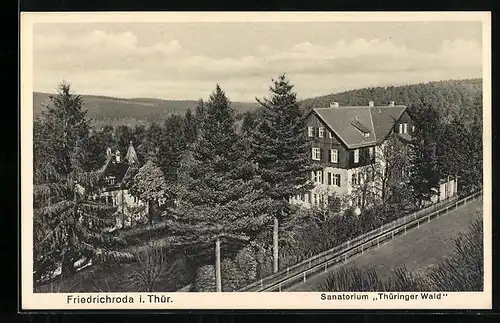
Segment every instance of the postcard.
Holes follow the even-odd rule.
[[[36,12],[21,12],[21,264],[21,306],[22,310],[85,309],[163,309],[490,309],[492,305],[491,58],[491,22],[488,12]]]

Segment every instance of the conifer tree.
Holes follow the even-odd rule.
[[[263,100],[256,99],[262,107],[259,123],[252,135],[252,160],[257,163],[263,180],[269,185],[265,195],[280,205],[274,214],[274,232],[273,236],[275,261],[274,266],[274,272],[278,270],[277,256],[278,252],[278,231],[279,221],[283,222],[287,217],[289,209],[288,197],[303,193],[310,189],[308,177],[310,169],[310,159],[308,155],[308,147],[305,129],[305,121],[303,112],[297,102],[296,93],[292,92],[293,86],[282,73],[270,88],[271,97]]]
[[[169,186],[174,186],[177,182],[177,175],[181,159],[187,145],[186,128],[185,119],[181,116],[172,114],[165,121],[162,130],[162,139],[159,144],[158,163],[164,174]],[[169,197],[172,198],[176,198],[173,189]]]
[[[184,119],[184,130],[186,143],[190,144],[194,142],[196,138],[197,131],[196,122],[196,116],[192,113],[191,109],[188,109],[185,114]]]
[[[241,141],[235,130],[234,112],[229,101],[218,84],[205,106],[203,129],[191,150],[187,151],[181,165],[180,177],[181,189],[179,195],[179,206],[173,211],[176,217],[175,221],[170,219],[169,228],[186,248],[192,247],[198,249],[209,246],[215,241],[217,246],[232,239],[246,241],[252,239],[266,226],[269,218],[267,212],[270,205],[269,200],[265,197],[263,187],[264,183],[256,173],[256,167],[240,155]]]
[[[75,273],[74,263],[83,258],[90,260],[104,260],[110,257],[116,259],[129,258],[130,254],[113,251],[115,247],[124,241],[105,233],[104,229],[114,224],[114,209],[94,202],[87,199],[99,180],[101,171],[85,172],[86,156],[84,148],[89,135],[89,127],[81,97],[70,92],[70,84],[62,83],[56,96],[51,96],[49,103],[42,112],[41,118],[34,122],[34,233],[34,281],[38,282],[52,275],[57,268],[61,265],[62,275]]]

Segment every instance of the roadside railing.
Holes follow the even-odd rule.
[[[296,264],[283,269],[276,273],[254,282],[238,290],[239,292],[262,291],[279,291],[292,286],[301,281],[306,282],[307,278],[315,275],[320,272],[327,272],[330,267],[340,263],[344,263],[353,256],[362,253],[371,248],[392,240],[396,236],[403,233],[406,234],[407,230],[420,226],[421,223],[426,222],[445,214],[478,198],[482,195],[482,191],[480,191],[459,200],[455,197],[434,204],[428,207],[403,217],[390,222],[376,229],[345,242],[339,245]]]

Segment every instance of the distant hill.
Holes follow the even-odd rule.
[[[143,124],[147,124],[154,121],[159,122],[171,113],[184,114],[188,108],[194,111],[198,102],[194,100],[167,100],[148,98],[139,98],[127,99],[102,96],[82,95],[87,111],[88,118],[91,118],[96,126],[107,124],[113,125],[126,124],[130,125]],[[33,107],[35,116],[39,115],[43,105],[49,101],[49,93],[33,92]],[[257,109],[258,103],[232,102],[232,106],[236,111],[241,113]]]
[[[399,86],[365,88],[316,97],[303,100],[301,105],[315,108],[326,107],[333,101],[339,102],[340,106],[353,105],[368,105],[368,101],[373,101],[377,105],[386,105],[389,101],[393,101],[397,104],[410,105],[425,101],[437,106],[437,108],[446,113],[459,111],[463,106],[470,106],[470,102],[482,97],[482,79],[468,79],[466,80],[451,80]],[[166,100],[147,98],[141,98],[127,99],[102,96],[82,95],[89,116],[97,127],[107,124],[115,126],[121,124],[135,125],[140,124],[148,124],[154,121],[160,122],[170,113],[184,114],[187,109],[194,110],[197,104],[196,100]],[[49,94],[36,92],[33,93],[34,111],[35,116],[39,115],[42,105],[49,100]],[[234,109],[240,113],[257,110],[259,106],[257,103],[231,102]]]
[[[386,105],[389,101],[393,101],[397,104],[410,106],[416,104],[425,102],[434,106],[445,114],[455,113],[466,106],[471,106],[471,102],[482,99],[482,79],[467,79],[465,80],[449,80],[400,86],[377,87],[354,90],[306,99],[302,101],[303,106],[313,108],[328,107],[331,102],[338,102],[340,106],[361,105],[361,106],[368,105],[369,101],[374,101],[374,105]]]

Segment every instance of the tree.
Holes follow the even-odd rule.
[[[34,125],[34,171],[35,181],[41,182],[64,178],[73,171],[81,171],[88,170],[85,164],[86,160],[86,152],[85,150],[89,136],[89,125],[86,116],[86,112],[83,108],[84,103],[81,97],[71,93],[71,87],[69,83],[61,83],[55,95],[50,95],[48,105],[43,106],[40,117],[35,120]]]
[[[70,84],[62,83],[57,94],[50,97],[49,105],[45,106],[41,116],[34,124],[34,242],[34,281],[38,282],[51,276],[57,268],[61,266],[62,275],[66,276],[75,272],[74,262],[81,259],[98,260],[131,258],[129,254],[115,251],[113,247],[125,241],[105,233],[104,229],[114,223],[114,209],[88,200],[87,196],[92,193],[101,175],[101,171],[85,172],[87,162],[84,148],[89,136],[89,126],[81,97],[70,92]]]
[[[137,196],[141,200],[146,202],[148,207],[148,218],[151,225],[154,221],[154,217],[157,212],[159,206],[159,202],[166,197],[168,188],[165,179],[163,171],[157,165],[154,161],[150,159],[138,170],[132,181],[131,187],[128,189],[133,196]]]
[[[170,188],[168,198],[172,200],[176,198],[176,194],[174,188],[177,184],[178,174],[180,163],[188,142],[186,136],[185,119],[178,115],[173,114],[165,120],[162,131],[162,139],[159,145],[158,164],[165,175],[165,180]]]
[[[282,73],[270,88],[271,98],[266,98],[262,100],[257,99],[262,108],[260,121],[252,133],[251,145],[252,149],[252,160],[258,164],[260,174],[269,187],[265,192],[268,197],[279,204],[273,215],[274,219],[273,240],[275,260],[274,271],[278,271],[278,238],[279,222],[284,221],[288,214],[289,207],[288,198],[305,192],[310,189],[308,179],[310,160],[308,156],[308,147],[305,132],[305,121],[303,113],[297,101],[296,94],[292,91],[293,87]]]
[[[132,255],[125,252],[118,252],[114,248],[125,245],[125,241],[106,232],[103,230],[115,224],[115,208],[90,201],[86,199],[85,186],[88,190],[97,183],[98,173],[71,175],[66,180],[36,184],[34,185],[34,279],[36,283],[50,277],[59,265],[63,276],[73,275],[76,271],[75,262],[81,259],[88,261],[102,261],[131,259]]]
[[[410,182],[416,201],[421,207],[423,203],[431,201],[432,196],[436,195],[436,189],[439,185],[439,181],[440,177],[438,169],[436,149],[436,145],[439,135],[440,124],[438,112],[432,107],[426,104],[412,106],[409,112],[415,125],[415,130],[410,150]]]
[[[241,142],[235,131],[234,113],[229,101],[218,84],[206,105],[205,118],[202,130],[192,148],[186,152],[181,164],[179,175],[180,186],[178,206],[172,212],[175,218],[169,219],[168,226],[189,252],[204,250],[215,242],[217,259],[216,264],[220,264],[220,244],[232,240],[248,241],[255,237],[267,223],[269,202],[263,193],[264,183],[257,174],[255,165],[251,164],[240,154]],[[216,265],[216,273],[221,271]]]
[[[194,143],[195,139],[196,139],[197,133],[196,116],[192,113],[191,109],[188,109],[185,114],[184,119],[184,129],[185,139],[188,144]]]

